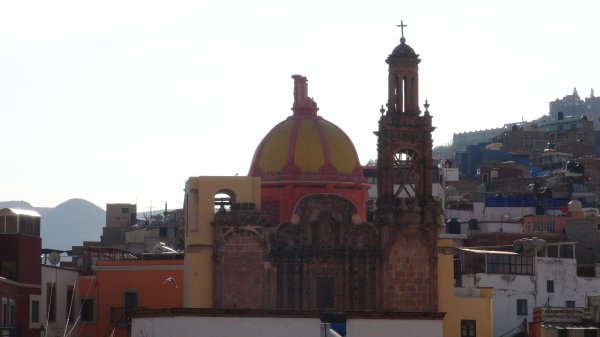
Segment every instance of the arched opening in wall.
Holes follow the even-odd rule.
[[[402,80],[402,86],[403,92],[402,90],[403,96],[403,107],[402,111],[405,112],[409,111],[408,110],[408,83],[406,75]]]
[[[231,210],[231,206],[235,203],[235,192],[228,190],[221,190],[216,193],[214,197],[214,213],[222,212]]]
[[[370,222],[374,221],[375,205],[375,201],[373,200],[369,200],[367,203],[367,218],[366,220]]]
[[[415,184],[416,184],[419,161],[418,155],[414,150],[406,149],[398,152],[394,157],[394,189],[396,198],[411,198],[415,197]]]
[[[395,76],[394,91],[394,110],[399,113],[405,112],[404,106],[405,108],[406,92],[406,77],[400,78]]]

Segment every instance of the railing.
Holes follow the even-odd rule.
[[[0,326],[0,336],[3,337],[19,337],[19,328],[17,327],[4,327]]]
[[[133,311],[140,309],[147,309],[140,307],[135,308],[117,307],[111,307],[110,312],[110,322],[113,327],[125,327],[131,325],[132,315]]]
[[[132,309],[128,308],[120,307],[111,307],[110,318],[111,325],[114,327],[118,327],[127,326],[131,324],[131,313]]]
[[[16,281],[16,279],[15,275],[13,271],[6,268],[3,268],[1,264],[0,266],[0,276],[10,280]],[[2,336],[1,334],[0,336]]]

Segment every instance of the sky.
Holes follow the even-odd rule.
[[[481,130],[534,119],[548,113],[548,102],[572,93],[575,86],[583,99],[594,87],[600,96],[600,1],[534,1],[426,0],[420,1],[286,0],[172,1],[6,1],[0,2],[0,139],[2,154],[0,173],[0,201],[25,200],[38,207],[53,207],[71,198],[84,198],[105,209],[106,203],[137,203],[140,213],[154,209],[183,207],[185,181],[191,176],[247,174],[255,148],[272,127],[290,115],[293,98],[293,73],[308,77],[308,93],[320,106],[319,114],[345,131],[353,141],[362,164],[376,158],[376,130],[380,107],[387,99],[387,66],[385,59],[399,42],[401,19],[407,26],[404,30],[406,41],[420,56],[420,105],[427,99],[435,128],[434,145],[449,144],[454,133]]]

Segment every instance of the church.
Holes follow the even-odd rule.
[[[326,322],[328,317],[344,321],[348,336],[389,336],[403,330],[405,336],[441,336],[444,313],[438,311],[438,256],[437,239],[443,222],[441,204],[432,195],[432,120],[426,103],[422,112],[419,106],[419,55],[407,44],[403,32],[399,43],[385,60],[389,67],[387,105],[381,108],[378,124],[377,137],[377,199],[374,206],[374,221],[367,221],[369,185],[363,175],[363,170],[353,143],[343,130],[321,116],[316,100],[308,96],[308,79],[300,75],[293,75],[293,93],[292,114],[273,127],[257,146],[247,176],[210,176],[190,177],[186,184],[185,214],[184,314],[203,316],[202,327],[226,328],[206,320],[212,317],[270,319],[261,335],[271,327],[277,330],[285,319],[288,324],[302,324],[304,319]],[[300,333],[295,330],[295,335],[313,335],[320,332]],[[229,321],[227,329],[238,321]],[[200,325],[189,333],[198,333]]]

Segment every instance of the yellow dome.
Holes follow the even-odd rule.
[[[260,176],[265,180],[346,181],[363,181],[362,169],[354,146],[350,139],[339,127],[317,115],[317,107],[314,101],[306,96],[306,78],[294,74],[295,84],[295,98],[293,110],[294,114],[274,127],[264,138],[256,149],[250,170],[250,175]]]

